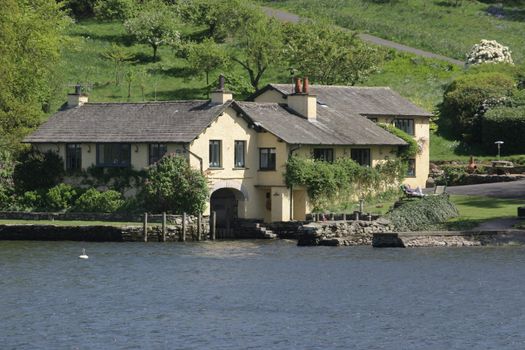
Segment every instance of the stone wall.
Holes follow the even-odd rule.
[[[338,221],[322,223],[312,223],[303,225],[298,235],[298,246],[314,246],[318,245],[331,246],[340,246],[371,245],[373,234],[381,232],[391,232],[394,228],[392,224],[383,218],[372,221],[363,221],[359,220],[349,221]]]
[[[449,231],[397,233],[377,233],[373,235],[373,240],[372,245],[375,247],[397,247],[401,248],[416,247],[454,247],[477,246],[492,246],[516,244],[525,244],[525,231],[521,230],[509,230],[505,231],[456,231],[458,232]]]
[[[68,240],[73,241],[126,242],[144,241],[144,230],[142,225],[124,226],[120,227],[114,226],[96,226],[98,225],[82,226],[45,225],[33,224],[24,224],[12,225],[9,224],[5,225],[0,225],[0,240],[27,240],[60,241]],[[186,241],[194,241],[210,239],[209,222],[207,217],[202,219],[200,231],[198,228],[198,221],[197,217],[191,216],[187,216],[185,227],[186,233],[184,237]],[[183,241],[183,228],[181,216],[172,216],[170,221],[166,226],[166,233],[165,237],[166,241]],[[148,225],[148,241],[163,241],[162,226],[158,224],[153,225]]]

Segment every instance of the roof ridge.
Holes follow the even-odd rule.
[[[391,87],[387,86],[359,86],[339,85],[332,85],[314,84],[310,84],[311,89],[312,88],[318,87],[329,88],[338,88],[359,89],[385,89],[392,90]],[[276,86],[284,86],[284,85],[288,86],[290,84],[282,83],[272,83],[269,85]]]
[[[210,102],[210,100],[169,100],[165,101],[153,101],[131,102],[88,102],[83,105],[83,106],[90,105],[130,105],[151,104],[164,104],[185,103],[194,103],[198,102],[203,103]]]

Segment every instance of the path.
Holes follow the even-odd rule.
[[[465,195],[472,195],[493,197],[497,198],[516,199],[525,199],[525,180],[521,180],[517,181],[492,183],[474,185],[454,186],[447,187],[446,192],[450,194]]]
[[[359,33],[358,36],[363,40],[378,45],[395,49],[401,51],[412,53],[423,57],[437,59],[447,62],[464,67],[464,62],[459,60],[426,51],[411,47],[388,40],[377,37],[369,34]],[[265,7],[262,7],[263,11],[269,16],[273,17],[285,22],[298,23],[301,18],[297,15],[277,9]]]
[[[484,222],[483,222],[472,230],[476,231],[495,231],[512,229],[514,225],[518,224],[521,220],[517,218],[504,218],[502,219],[497,219]]]

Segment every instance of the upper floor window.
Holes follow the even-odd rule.
[[[219,140],[210,140],[209,143],[209,167],[214,168],[220,168],[222,163],[221,162],[221,143],[223,143]]]
[[[66,144],[66,170],[73,171],[80,170],[81,168],[81,145],[79,144]]]
[[[259,149],[260,155],[260,170],[275,170],[276,168],[276,149],[274,148],[261,148]]]
[[[321,148],[317,149],[314,149],[313,153],[314,155],[314,159],[329,162],[333,162],[334,159],[333,154],[333,148]]]
[[[234,144],[234,167],[237,168],[243,168],[246,166],[245,161],[246,141],[235,141]]]
[[[159,143],[155,143],[153,144],[149,144],[149,163],[150,165],[155,163],[159,161],[167,152],[167,145],[165,144]]]
[[[414,136],[415,134],[414,123],[414,119],[404,118],[406,119],[395,119],[394,124],[397,128],[402,130],[408,134]]]
[[[97,144],[97,166],[106,167],[129,167],[131,164],[131,145],[124,143],[106,143],[102,144]]]
[[[370,149],[366,149],[362,148],[364,149],[352,149],[351,152],[351,158],[357,163],[362,166],[371,166],[371,164]]]
[[[408,160],[407,177],[416,177],[416,160],[414,159],[410,159]]]

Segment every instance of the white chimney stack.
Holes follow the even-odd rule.
[[[88,102],[88,96],[84,94],[82,94],[81,90],[81,85],[76,84],[75,89],[75,93],[69,94],[68,95],[68,100],[67,104],[68,108],[72,108],[79,107]]]
[[[306,76],[302,82],[300,78],[296,78],[295,82],[295,86],[294,93],[287,96],[287,101],[288,107],[292,109],[299,114],[305,118],[309,121],[315,121],[317,118],[317,99],[315,95],[309,95],[309,81]]]

